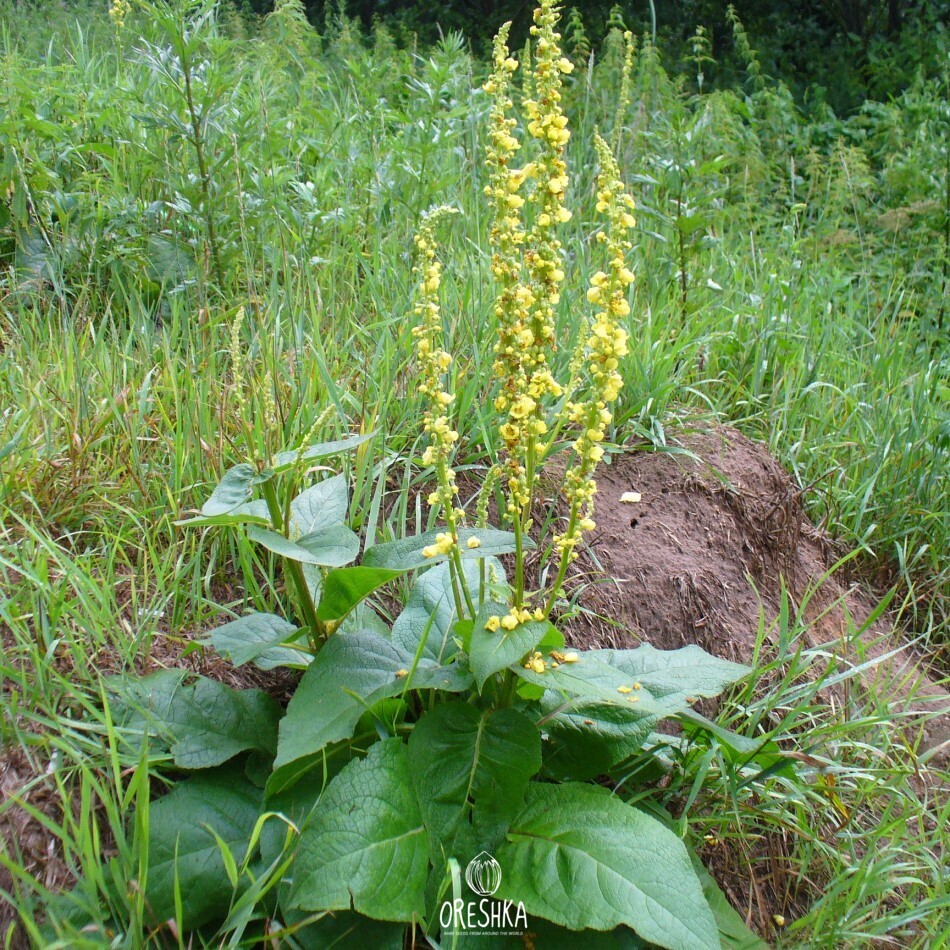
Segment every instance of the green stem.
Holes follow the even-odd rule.
[[[513,524],[515,539],[515,573],[514,596],[514,607],[522,607],[524,586],[524,555],[523,532],[522,522],[520,517],[516,517]]]
[[[465,577],[462,566],[461,554],[456,543],[453,549],[452,554],[452,567],[458,579],[458,584],[464,598],[467,609],[472,619],[476,616],[477,612],[474,606],[468,586],[465,581]]]
[[[182,56],[181,63],[184,81],[186,100],[192,127],[193,144],[198,164],[204,201],[204,213],[215,276],[219,291],[223,293],[224,283],[224,275],[212,213],[210,181],[204,150],[201,126],[201,122],[196,109],[192,89],[190,59]]]
[[[314,651],[319,649],[320,641],[326,639],[327,631],[325,625],[318,620],[315,606],[300,563],[287,558],[281,558],[285,573],[289,576],[295,588],[302,618],[311,631],[310,638]],[[262,492],[266,501],[274,530],[285,535],[283,514],[273,481],[263,483]]]
[[[544,611],[545,617],[550,616],[563,583],[570,560],[570,554],[574,548],[566,548],[562,553],[557,575]],[[574,502],[571,507],[566,535],[568,537],[572,537],[577,524],[579,509],[578,503]]]

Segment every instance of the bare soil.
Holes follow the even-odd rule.
[[[946,763],[950,745],[950,696],[928,672],[926,658],[904,641],[887,614],[867,624],[882,594],[868,589],[845,566],[827,575],[840,556],[826,536],[811,524],[804,510],[800,491],[791,476],[763,447],[731,428],[717,427],[677,434],[674,451],[631,451],[598,471],[595,521],[597,525],[588,550],[577,562],[574,584],[585,584],[579,600],[585,611],[570,623],[568,635],[576,645],[629,647],[643,641],[662,649],[675,649],[694,642],[715,655],[746,663],[753,657],[762,623],[770,640],[777,639],[776,624],[784,590],[789,598],[792,618],[800,611],[809,645],[833,644],[856,661],[878,660],[864,679],[892,697],[894,717],[904,717],[909,734],[920,733],[920,751],[933,750],[935,759]],[[627,503],[620,500],[628,491],[640,494],[640,501]]]

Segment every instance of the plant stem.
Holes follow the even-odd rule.
[[[210,179],[205,158],[200,118],[195,106],[192,87],[190,61],[188,57],[183,57],[181,63],[184,80],[186,99],[192,130],[193,145],[195,149],[201,182],[205,218],[215,277],[219,292],[224,290],[224,273],[220,256],[211,205]]]
[[[566,548],[562,553],[557,576],[551,590],[544,612],[545,617],[550,616],[563,583],[570,560],[571,548]],[[571,507],[567,529],[565,533],[567,537],[572,537],[577,524],[579,509],[578,503],[574,502]]]
[[[281,558],[285,574],[289,576],[296,590],[302,618],[311,631],[310,638],[314,651],[319,650],[320,642],[326,639],[327,632],[325,625],[320,622],[316,614],[316,609],[307,584],[301,564],[288,558]],[[263,483],[262,492],[266,501],[274,530],[283,535],[286,533],[283,514],[273,481]]]

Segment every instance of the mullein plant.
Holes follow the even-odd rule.
[[[682,740],[652,734],[662,719],[676,719],[696,742],[720,743],[752,763],[760,747],[709,723],[691,709],[698,696],[715,696],[748,672],[692,646],[668,654],[645,645],[631,650],[569,650],[551,618],[584,534],[594,529],[595,475],[621,386],[620,363],[626,353],[632,208],[611,147],[597,135],[597,241],[604,261],[574,311],[586,313],[565,383],[554,379],[555,317],[565,280],[559,227],[570,220],[565,149],[571,135],[561,105],[561,80],[573,67],[561,54],[553,0],[544,0],[535,14],[523,133],[513,116],[512,80],[520,67],[507,48],[508,26],[496,38],[487,90],[492,97],[487,155],[497,330],[492,398],[498,417],[499,462],[489,470],[469,526],[452,465],[459,438],[454,422],[453,358],[446,343],[440,296],[443,274],[435,235],[454,210],[438,207],[423,218],[416,240],[414,342],[425,409],[423,462],[434,474],[428,502],[441,525],[418,536],[363,547],[353,531],[349,480],[342,472],[304,486],[315,461],[362,449],[370,433],[252,460],[230,469],[191,525],[234,525],[284,562],[291,600],[285,616],[253,612],[212,631],[205,643],[233,662],[303,671],[286,711],[258,690],[235,691],[206,679],[185,683],[183,671],[163,671],[119,693],[115,709],[125,730],[149,720],[148,732],[177,770],[198,771],[153,807],[148,850],[169,859],[149,868],[147,897],[157,922],[175,917],[180,932],[219,920],[266,920],[269,934],[307,917],[307,945],[331,945],[345,931],[350,946],[402,945],[421,931],[437,946],[454,947],[461,930],[489,926],[561,941],[566,931],[635,931],[647,941],[672,950],[719,948],[717,924],[682,840],[660,819],[602,786],[606,776],[625,790],[632,774],[664,766],[649,746]],[[547,590],[527,590],[523,565],[531,540],[534,485],[552,449],[570,436],[572,453],[563,482],[567,516],[549,546],[557,570]],[[367,600],[382,585],[412,575],[405,606],[390,626]],[[240,871],[216,857],[222,840],[247,857]],[[177,863],[185,839],[212,856],[206,862]],[[488,527],[489,501],[497,487],[503,496],[501,529]],[[236,379],[245,373],[237,318],[231,355]],[[470,901],[481,879],[488,868],[495,900]],[[514,555],[510,582],[500,555]]]
[[[490,239],[496,294],[492,310],[497,324],[494,371],[499,388],[492,404],[499,415],[500,470],[505,499],[504,520],[513,529],[515,564],[510,609],[502,616],[490,615],[484,623],[488,631],[513,630],[520,623],[547,620],[555,606],[570,563],[576,559],[583,534],[594,529],[595,470],[604,455],[603,444],[621,386],[620,361],[627,352],[628,289],[634,277],[627,265],[634,201],[625,190],[613,152],[598,134],[594,141],[599,163],[596,208],[606,224],[596,235],[603,248],[606,268],[594,274],[587,294],[588,310],[568,382],[562,386],[552,375],[549,356],[556,350],[555,317],[565,277],[559,227],[572,219],[565,201],[569,181],[565,150],[571,134],[561,106],[563,76],[573,71],[573,64],[561,54],[554,3],[545,0],[534,13],[533,69],[525,84],[531,94],[523,100],[526,136],[533,142],[530,161],[517,161],[523,145],[513,113],[512,82],[519,65],[506,46],[510,23],[501,28],[493,43],[493,71],[483,88],[492,98],[486,162],[491,174],[485,190],[493,211]],[[417,354],[424,375],[420,390],[430,400],[424,424],[431,441],[423,461],[434,466],[438,486],[428,501],[441,509],[447,528],[425,552],[432,557],[453,552],[464,513],[457,506],[455,480],[450,464],[456,436],[445,413],[453,400],[442,381],[453,360],[441,346],[441,323],[437,294],[442,271],[436,258],[432,223],[446,211],[439,208],[424,224],[416,241],[420,252]],[[574,430],[573,459],[563,482],[568,511],[566,527],[552,539],[557,568],[551,590],[531,595],[525,588],[524,557],[530,531],[535,486],[541,465],[565,430]],[[466,587],[459,562],[453,568],[453,590]]]

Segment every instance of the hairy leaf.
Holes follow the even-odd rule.
[[[345,475],[336,475],[315,484],[298,495],[291,503],[291,525],[299,535],[306,535],[335,525],[342,524],[346,521],[349,502],[348,483]]]
[[[108,688],[118,696],[114,706],[117,722],[129,729],[140,729],[166,742],[177,766],[186,769],[202,769],[220,765],[241,752],[255,750],[272,754],[276,751],[278,722],[281,716],[281,709],[270,696],[259,690],[236,690],[204,677],[194,677],[182,670],[163,670],[138,680],[116,678],[108,681]]]
[[[490,616],[504,617],[510,609],[502,604],[488,602],[481,609],[475,621],[469,649],[472,670],[480,690],[491,675],[517,662],[538,645],[551,626],[548,621],[521,623],[510,632],[501,627],[493,632],[485,628]]]
[[[262,669],[267,670],[277,667],[305,668],[312,661],[312,655],[286,644],[301,634],[301,630],[279,616],[265,613],[253,613],[223,625],[212,631],[202,643],[209,644],[222,656],[228,659],[236,668],[250,662]]]
[[[350,762],[330,784],[302,832],[289,902],[292,907],[315,911],[355,909],[358,913],[381,920],[407,921],[424,916],[429,845],[418,802],[413,794],[408,752],[402,740],[392,739],[373,744],[364,759]]]
[[[157,924],[175,916],[175,887],[176,875],[183,908],[183,925],[190,929],[226,914],[234,892],[226,874],[224,860],[215,834],[221,838],[238,864],[242,861],[262,807],[262,791],[251,784],[237,769],[227,768],[199,774],[180,783],[169,793],[150,806],[148,848],[147,903]]]
[[[521,806],[528,781],[541,768],[540,735],[536,726],[523,714],[513,709],[479,710],[467,703],[454,702],[437,706],[421,718],[415,726],[409,741],[409,755],[413,781],[420,803],[433,850],[433,858],[443,860],[451,856],[466,860],[474,855],[456,852],[456,843],[464,826],[467,830],[470,814],[475,827],[476,850],[491,849],[503,835],[511,819]]]
[[[359,552],[359,538],[352,530],[342,524],[338,524],[313,532],[293,541],[274,531],[254,525],[247,529],[248,537],[273,552],[283,557],[302,563],[326,567],[342,567],[355,559]]]
[[[529,916],[536,915],[572,929],[610,930],[623,924],[633,928],[641,937],[669,950],[717,950],[720,946],[716,925],[683,842],[655,818],[622,802],[603,787],[574,783],[556,785],[532,783],[528,787],[525,807],[514,820],[506,842],[495,855],[504,872],[498,897],[523,901]]]

